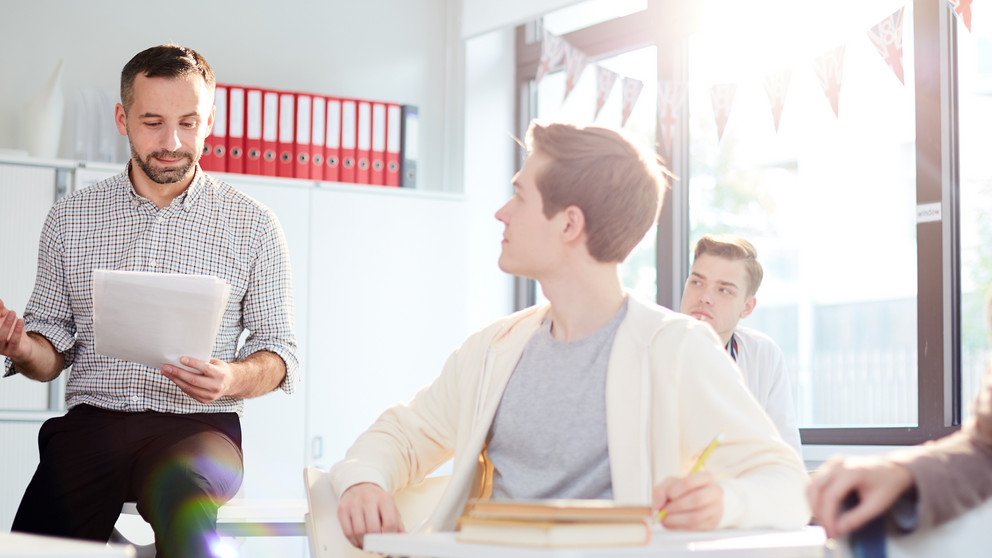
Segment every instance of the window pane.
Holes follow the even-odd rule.
[[[960,182],[961,302],[961,365],[963,417],[971,416],[971,406],[981,384],[983,372],[989,363],[988,352],[989,327],[987,319],[986,298],[992,286],[992,162],[988,155],[992,145],[987,128],[992,119],[992,31],[987,20],[977,18],[972,20],[971,33],[957,21],[958,51],[958,65]]]
[[[755,312],[741,323],[773,336],[786,355],[801,427],[917,425],[917,295],[914,95],[911,3],[874,0],[832,0],[816,2],[705,2],[701,32],[690,38],[689,72],[690,148],[690,243],[707,233],[734,233],[749,239],[757,248],[765,273]],[[873,46],[865,32],[903,5],[904,87]],[[844,44],[838,117],[813,70],[813,59]],[[775,128],[763,76],[782,70],[792,71],[779,128]],[[711,87],[723,83],[737,84],[722,140],[718,139]]]
[[[596,61],[587,66],[568,97],[563,102],[565,89],[565,72],[559,71],[544,76],[537,88],[536,117],[543,120],[584,125],[594,125],[620,129],[622,120],[621,81],[623,76],[643,81],[643,88],[623,131],[648,151],[655,145],[656,119],[657,61],[657,49],[653,46],[632,51],[607,59]],[[623,283],[647,300],[655,300],[657,295],[656,276],[656,232],[653,227],[621,267]],[[596,64],[620,74],[598,116],[595,115],[596,99]]]

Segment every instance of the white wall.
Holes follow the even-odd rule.
[[[399,102],[418,106],[421,126],[419,171],[421,187],[443,191],[444,151],[427,147],[443,145],[446,98],[446,52],[449,33],[446,0],[280,0],[177,0],[161,3],[114,0],[0,0],[0,123],[0,149],[25,149],[23,105],[48,79],[60,59],[64,60],[63,85],[66,101],[66,131],[72,120],[72,98],[79,88],[119,89],[119,71],[133,55],[147,47],[172,41],[194,48],[208,60],[221,82]],[[64,132],[60,157],[71,157],[68,134]]]

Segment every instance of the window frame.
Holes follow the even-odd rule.
[[[956,52],[957,19],[946,0],[912,0],[915,54],[916,184],[917,206],[940,204],[941,219],[917,223],[918,425],[911,427],[846,427],[801,429],[802,443],[818,445],[911,445],[942,437],[958,429],[961,423],[960,267]],[[699,27],[699,13],[694,3],[677,0],[649,0],[645,10],[567,33],[562,37],[594,61],[652,45],[658,47],[657,79],[688,82],[688,36]],[[683,104],[668,166],[674,176],[665,198],[657,230],[657,303],[676,309],[689,268],[688,147],[688,106]],[[540,57],[540,44],[537,40],[540,21],[516,27],[516,117],[518,137],[522,137],[532,116],[536,91],[534,81]],[[518,309],[535,303],[534,281],[516,277],[515,298]],[[515,161],[519,169],[526,154],[520,149]]]

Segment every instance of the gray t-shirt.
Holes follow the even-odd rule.
[[[627,300],[611,321],[588,337],[572,342],[556,341],[551,334],[550,315],[529,341],[507,385],[489,433],[487,453],[494,466],[493,499],[586,498],[612,499],[612,486],[607,442],[605,393],[608,362],[616,333],[627,312]]]

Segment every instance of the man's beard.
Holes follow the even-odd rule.
[[[185,151],[157,151],[151,153],[143,159],[136,150],[133,144],[129,139],[133,159],[146,175],[153,181],[159,184],[172,184],[180,181],[187,177],[197,160],[192,153]],[[175,159],[180,158],[185,159],[186,163],[165,169],[157,168],[151,164],[153,158]]]

